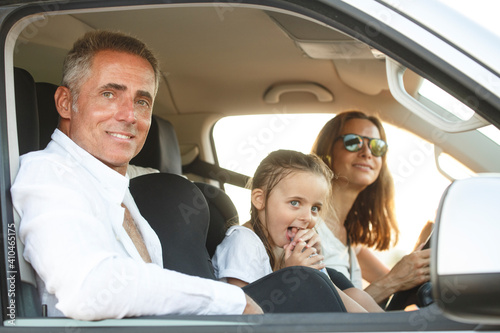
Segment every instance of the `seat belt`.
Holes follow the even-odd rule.
[[[217,165],[203,161],[198,157],[189,164],[182,167],[183,174],[190,173],[206,178],[219,181],[223,184],[227,183],[233,185],[244,188],[247,184],[250,179],[250,177],[221,167]]]

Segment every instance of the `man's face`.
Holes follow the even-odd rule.
[[[153,69],[148,61],[138,56],[116,51],[101,51],[95,55],[89,79],[81,85],[80,93],[77,102],[77,110],[69,111],[69,125],[68,136],[81,147],[108,166],[124,175],[129,162],[142,148],[150,127],[155,88],[155,78]]]

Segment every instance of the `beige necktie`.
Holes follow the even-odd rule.
[[[129,211],[126,206],[122,204],[122,208],[123,206],[125,210],[123,226],[129,236],[133,242],[141,257],[145,262],[150,263],[152,262],[149,254],[144,242],[143,238],[136,225]]]

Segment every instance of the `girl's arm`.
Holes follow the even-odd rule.
[[[336,286],[334,285],[343,302],[347,312],[352,313],[363,313],[367,312],[367,310],[345,293]]]
[[[227,282],[227,283],[235,285],[242,288],[249,284],[248,283],[239,279],[235,278],[226,278]]]
[[[384,311],[374,300],[369,294],[362,290],[354,287],[352,288],[344,289],[343,292],[348,296],[354,300],[365,309],[369,312],[384,312]]]

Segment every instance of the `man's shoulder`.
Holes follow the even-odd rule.
[[[54,150],[48,147],[43,150],[33,151],[25,154],[20,157],[20,167],[33,166],[38,166],[55,164],[60,165],[75,165],[67,155],[64,155],[59,152]]]
[[[56,150],[47,148],[46,149],[37,151],[30,152],[21,156],[20,159],[19,170],[15,180],[15,184],[18,183],[28,184],[34,182],[38,184],[51,183],[56,181],[62,184],[71,184],[75,185],[84,180],[81,179],[81,173],[77,171],[81,167],[77,161],[68,155],[62,154]]]

